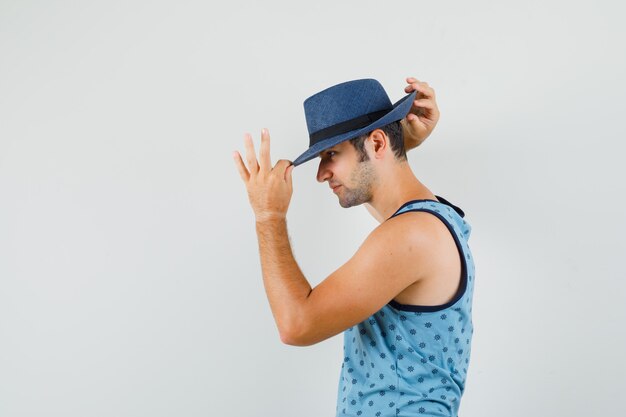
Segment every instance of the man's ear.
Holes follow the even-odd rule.
[[[376,129],[369,134],[368,140],[371,144],[372,156],[376,159],[381,159],[390,146],[388,137],[387,136],[382,129]]]

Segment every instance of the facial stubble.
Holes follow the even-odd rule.
[[[376,179],[376,174],[370,160],[366,160],[358,163],[356,167],[352,172],[350,176],[350,180],[353,185],[349,188],[342,184],[343,192],[343,196],[339,196],[339,203],[343,208],[347,208],[369,202],[372,198],[372,189]]]

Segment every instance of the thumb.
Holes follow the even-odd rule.
[[[424,122],[416,115],[412,113],[407,116],[408,123],[409,121],[409,126],[413,128],[418,129],[424,126]]]
[[[292,183],[292,172],[295,166],[292,163],[291,165],[287,167],[285,174],[285,178],[289,185],[293,184]]]

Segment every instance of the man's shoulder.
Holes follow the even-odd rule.
[[[367,237],[353,258],[351,264],[358,268],[368,271],[375,269],[377,275],[386,282],[391,278],[403,284],[403,288],[429,275],[441,262],[441,257],[448,252],[447,242],[445,237],[446,227],[442,222],[430,213],[426,212],[407,212],[391,218],[376,227]]]
[[[437,216],[430,212],[424,211],[409,211],[391,218],[379,225],[368,238],[374,240],[372,247],[383,248],[387,254],[392,255],[385,258],[388,267],[398,271],[404,271],[415,278],[414,282],[435,275],[440,277],[442,270],[448,267],[453,259],[458,259],[458,253],[452,236],[446,224]]]
[[[396,239],[397,241],[418,242],[427,242],[449,233],[447,227],[444,222],[431,212],[425,211],[408,211],[395,216],[380,224],[372,233],[376,232],[376,238]]]
[[[445,224],[432,213],[420,211],[411,211],[391,218],[378,225],[367,237],[361,249],[371,253],[384,251],[397,261],[403,261],[408,258],[413,262],[435,257],[450,237],[450,234]]]

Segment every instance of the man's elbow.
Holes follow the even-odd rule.
[[[297,341],[297,339],[290,334],[289,334],[285,332],[281,332],[280,335],[281,342],[287,345],[296,346],[300,346]]]
[[[280,332],[281,341],[285,344],[293,346],[298,346],[302,347],[312,345],[318,342],[313,340],[308,336],[306,332],[300,331],[290,330],[286,330]]]

